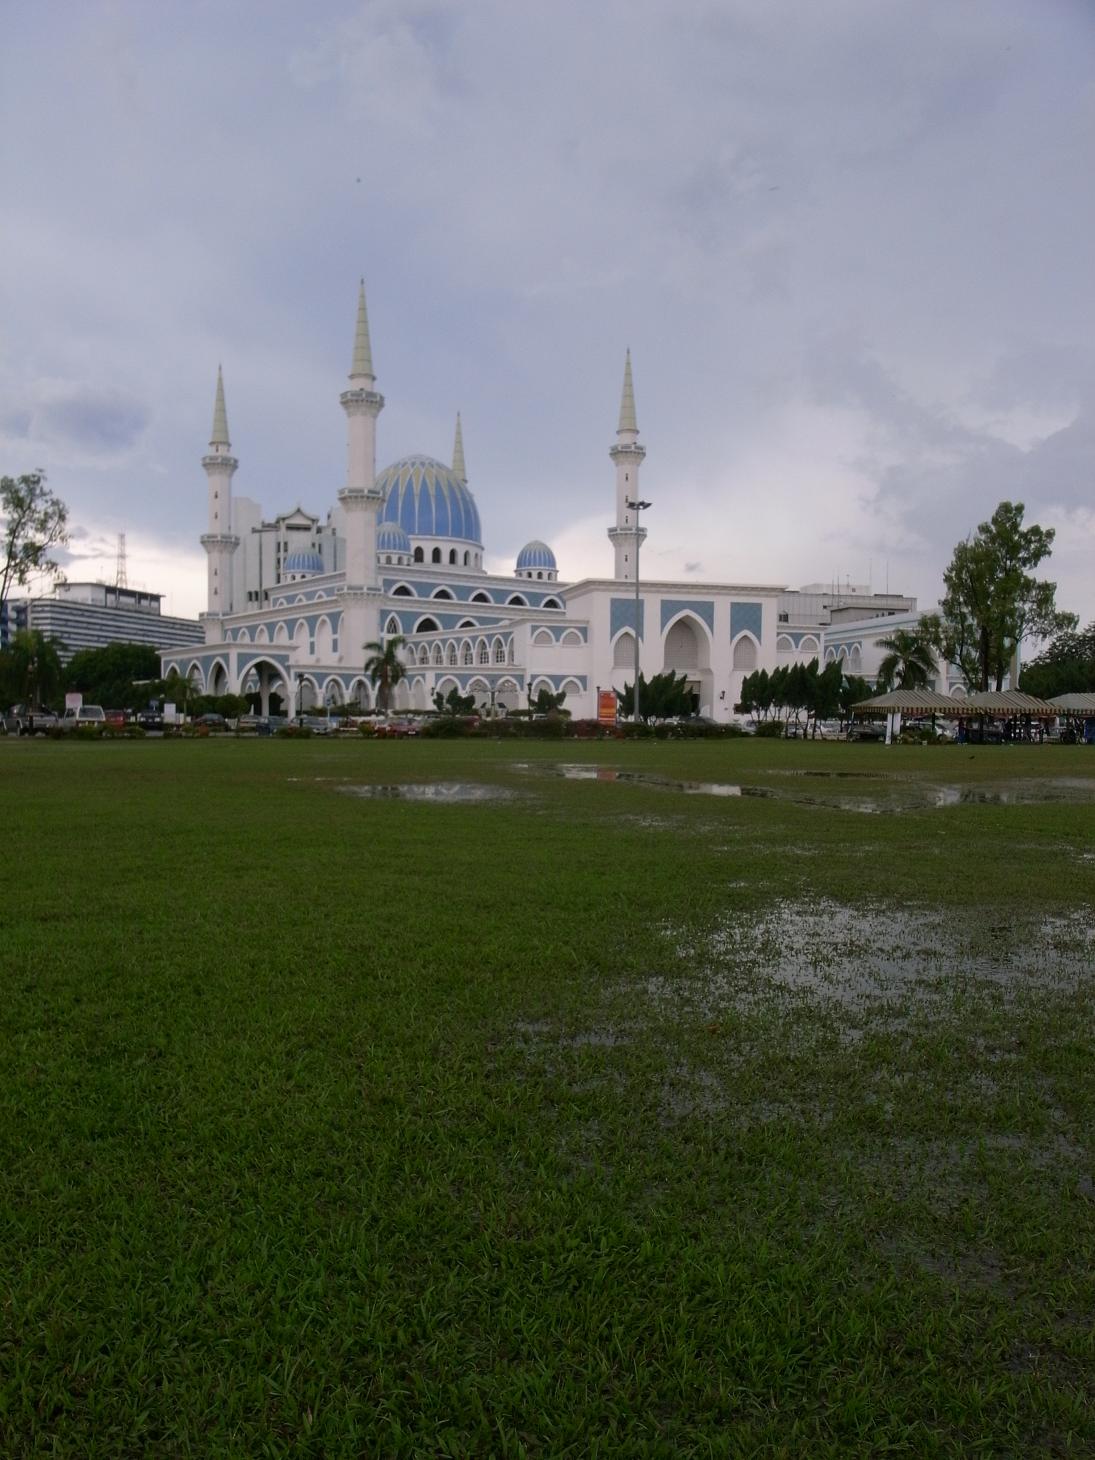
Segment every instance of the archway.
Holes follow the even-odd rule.
[[[686,613],[672,621],[665,634],[663,648],[663,669],[685,677],[692,698],[692,713],[710,713],[713,696],[713,679],[710,667],[710,638],[704,626],[693,614]]]

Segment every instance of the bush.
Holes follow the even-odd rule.
[[[288,725],[287,726],[279,727],[275,733],[278,738],[311,738],[313,732],[308,726]]]
[[[759,738],[781,738],[784,733],[784,725],[782,721],[776,720],[766,720],[757,722],[755,734]]]
[[[359,734],[365,737],[375,737],[376,733],[376,728],[375,723],[368,721],[361,721],[357,727]]]

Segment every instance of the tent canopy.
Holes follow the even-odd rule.
[[[925,689],[921,690],[897,690],[862,701],[852,707],[856,714],[883,715],[898,713],[905,715],[943,715],[949,718],[962,718],[984,715],[1001,718],[1023,717],[1054,718],[1063,712],[1060,706],[1017,691],[971,693],[962,697],[950,696]]]

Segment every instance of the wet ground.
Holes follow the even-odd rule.
[[[640,785],[687,795],[724,798],[744,797],[770,799],[872,815],[944,808],[970,804],[1011,806],[1062,803],[1095,804],[1095,780],[1082,778],[1028,779],[966,785],[877,776],[861,772],[794,771],[773,773],[791,780],[790,786],[680,780],[650,772],[618,769],[587,764],[547,764],[517,763],[513,769],[526,774],[621,785]],[[845,782],[869,782],[870,790],[845,790]],[[810,780],[809,791],[796,782]]]
[[[452,804],[513,800],[519,794],[505,787],[488,783],[454,782],[427,782],[423,783],[369,784],[340,784],[336,789],[345,794],[367,799],[395,800]]]

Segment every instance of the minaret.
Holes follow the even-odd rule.
[[[455,434],[453,452],[452,468],[454,473],[462,483],[467,484],[467,474],[464,455],[461,416],[458,410],[456,418]]]
[[[638,514],[627,507],[628,500],[639,500],[639,472],[646,448],[639,444],[630,355],[629,349],[626,356],[620,412],[617,430],[617,442],[609,451],[616,468],[616,508],[615,525],[607,531],[615,551],[615,579],[634,581],[636,552],[646,535],[646,529],[640,525]]]
[[[361,591],[378,586],[376,547],[377,519],[383,496],[375,487],[376,463],[376,419],[384,404],[383,397],[375,389],[364,282],[360,284],[351,370],[349,376],[350,388],[341,394],[340,401],[348,420],[348,465],[346,486],[338,493],[338,502],[344,513],[346,548],[346,590]]]
[[[220,639],[219,618],[233,611],[232,592],[233,557],[240,539],[231,532],[231,482],[239,462],[231,455],[222,372],[219,365],[209,453],[201,459],[208,483],[208,532],[200,538],[208,559],[208,585],[206,623],[207,640],[212,642]]]

